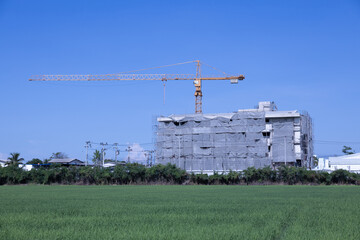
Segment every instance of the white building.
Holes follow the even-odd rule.
[[[31,164],[19,164],[19,167],[26,171],[30,171],[33,167]],[[1,160],[0,158],[0,166],[3,167],[7,167],[7,163],[11,162],[9,161],[11,160]]]
[[[20,164],[19,167],[20,167],[24,170],[27,171],[31,171],[32,168],[33,170],[33,165],[31,164]]]
[[[328,159],[324,158],[319,158],[318,162],[318,166],[313,170],[331,172],[340,169],[346,170],[350,172],[360,173],[360,153],[356,153],[358,154],[344,155],[345,156],[329,157]]]
[[[8,162],[10,162],[10,160],[6,160],[0,159],[0,165],[1,167],[5,167]]]
[[[318,163],[316,167],[314,168],[313,169],[313,170],[318,171],[328,171],[329,173],[330,169],[329,164],[329,160],[326,158],[318,158]]]
[[[329,157],[329,167],[331,171],[336,171],[334,170],[343,169],[352,172],[360,173],[360,153],[356,153],[358,154],[353,154],[336,157]]]

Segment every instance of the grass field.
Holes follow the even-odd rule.
[[[360,188],[355,186],[0,186],[0,239],[360,239]]]

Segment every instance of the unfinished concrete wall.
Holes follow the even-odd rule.
[[[313,145],[313,135],[312,124],[312,120],[308,113],[303,113],[301,116],[300,127],[301,137],[300,142],[301,152],[301,156],[302,166],[304,166],[308,168],[312,168],[314,167],[313,156],[313,150],[314,152]]]
[[[307,143],[308,152],[306,156],[300,153],[305,145],[300,145],[300,138],[298,142],[300,150],[296,150],[295,132],[300,132],[300,127],[304,128],[302,132],[309,131],[309,123],[306,117],[303,120],[297,112],[291,112],[286,114],[279,112],[278,116],[272,112],[268,118],[269,108],[262,109],[240,110],[236,113],[214,114],[174,115],[167,117],[158,118],[156,146],[156,162],[161,164],[172,163],[190,172],[199,172],[210,173],[214,171],[221,172],[226,172],[230,170],[236,171],[240,171],[252,166],[258,168],[285,163],[291,165],[296,165],[302,157],[305,163],[310,153],[312,157],[312,148],[308,147],[313,144]]]
[[[272,153],[272,161],[275,163],[286,163],[291,165],[295,165],[296,161],[294,145],[294,118],[274,118],[269,120],[270,124],[272,124],[272,130],[273,128],[271,141]]]

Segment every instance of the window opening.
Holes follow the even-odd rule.
[[[263,137],[270,137],[270,132],[262,132]]]

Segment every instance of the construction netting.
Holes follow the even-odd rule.
[[[267,120],[265,111],[240,111],[235,113],[217,114],[174,115],[158,119],[156,146],[156,163],[164,164],[169,163],[175,164],[179,167],[192,172],[203,172],[240,171],[250,167],[254,167],[259,168],[267,166],[272,166],[276,163],[282,163],[295,164],[297,159],[302,161],[303,154],[296,151],[296,143],[301,150],[301,141],[296,139],[294,132],[301,131],[301,122],[307,123],[306,128],[309,128],[308,120],[309,116],[304,116],[304,120],[299,117],[271,118]],[[307,142],[307,146],[312,145]]]

